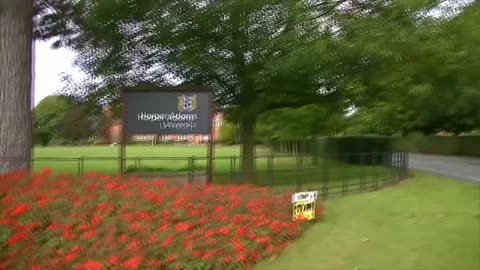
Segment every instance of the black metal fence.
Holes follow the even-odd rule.
[[[396,183],[407,177],[408,161],[408,154],[403,152],[384,152],[380,153],[331,154],[321,157],[303,154],[289,155],[259,155],[255,157],[255,169],[253,174],[243,174],[240,169],[241,161],[241,156],[214,156],[213,182],[220,184],[229,184],[250,183],[262,186],[271,186],[279,189],[314,190],[320,191],[323,199],[336,195],[347,195],[352,193],[378,189],[386,185]],[[182,182],[203,182],[207,177],[207,157],[126,157],[123,161],[126,165],[126,174],[134,174],[145,178],[160,177]],[[111,174],[119,173],[119,168],[122,161],[116,157],[89,157],[67,158],[37,157],[31,160],[33,170],[39,170],[46,167],[52,168],[55,172],[62,172],[81,176],[90,171]],[[2,159],[0,162],[9,162],[13,159]]]

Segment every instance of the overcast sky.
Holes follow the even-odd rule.
[[[71,51],[64,49],[51,49],[50,46],[51,42],[35,42],[35,52],[34,57],[35,70],[34,103],[35,105],[44,98],[49,95],[51,95],[62,88],[61,77],[61,73],[65,72],[66,73],[72,75],[75,80],[81,80],[84,75],[78,68],[73,67],[73,59],[75,54]]]

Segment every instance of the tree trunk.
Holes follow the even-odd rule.
[[[32,136],[31,86],[32,52],[32,30],[33,0],[0,0],[0,120],[0,175],[24,169],[29,169],[31,156]]]
[[[255,172],[255,162],[254,158],[255,152],[255,127],[256,121],[255,117],[247,117],[242,120],[241,128],[242,144],[242,151],[241,172],[242,176],[248,181],[253,181]]]

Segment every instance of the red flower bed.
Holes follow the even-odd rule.
[[[9,183],[10,188],[1,195],[0,218],[0,269],[89,269],[237,269],[248,268],[258,261],[278,253],[293,239],[297,238],[310,222],[292,222],[290,198],[291,192],[275,195],[269,189],[243,185],[239,186],[173,185],[161,180],[144,181],[134,177],[126,178],[109,176],[92,173],[80,178],[63,175],[52,176],[46,169],[43,173],[27,176],[21,173],[1,178],[4,190]],[[317,206],[317,215],[321,216],[322,208]]]

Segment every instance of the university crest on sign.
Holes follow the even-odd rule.
[[[197,96],[195,95],[190,96],[182,95],[178,97],[178,110],[181,112],[190,112],[194,111],[197,107]]]

